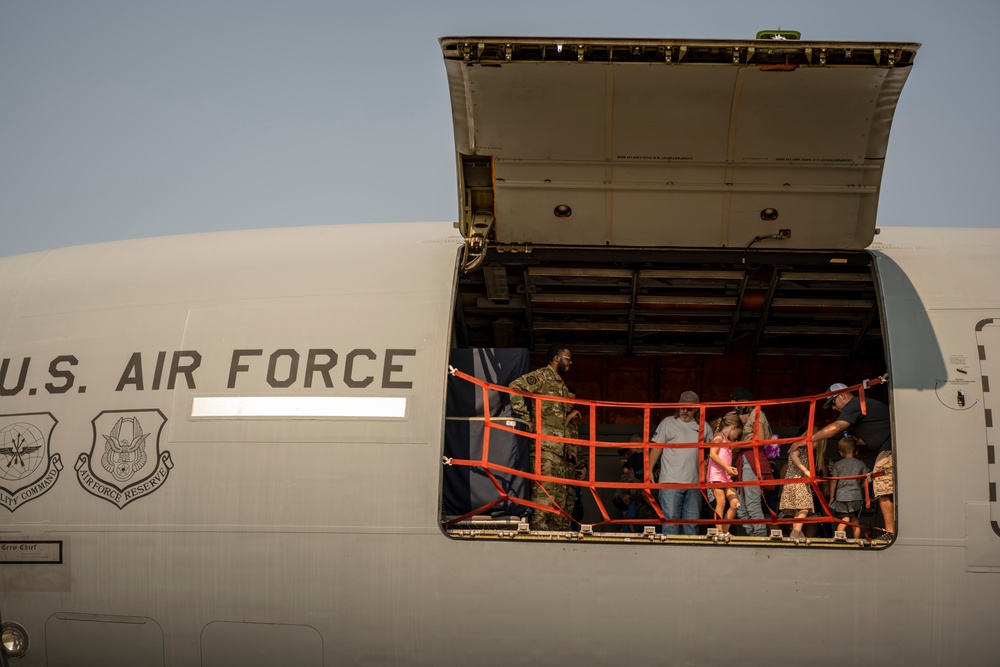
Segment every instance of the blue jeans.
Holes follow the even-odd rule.
[[[737,518],[745,520],[764,518],[761,502],[762,495],[761,486],[748,486],[746,487],[739,487],[738,492],[740,505],[737,509]],[[751,464],[744,457],[742,468],[742,481],[754,481],[758,479]],[[762,537],[768,536],[765,524],[742,524],[749,534]]]
[[[661,507],[666,518],[673,519],[696,520],[700,518],[701,504],[701,493],[699,489],[660,489],[658,496]],[[680,524],[665,524],[662,529],[663,534],[680,534]],[[682,531],[686,535],[697,535],[697,524],[685,524]]]

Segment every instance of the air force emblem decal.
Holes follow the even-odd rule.
[[[21,504],[45,494],[56,482],[63,467],[59,454],[49,455],[49,441],[57,421],[51,414],[46,413],[0,415],[0,504],[13,513]]]
[[[104,411],[92,420],[94,436],[90,452],[80,455],[75,465],[78,480],[85,490],[121,508],[159,489],[166,480],[173,465],[169,451],[160,452],[160,437],[167,418],[158,410],[134,410],[130,411]]]

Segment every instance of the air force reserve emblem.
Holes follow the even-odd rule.
[[[12,512],[24,503],[39,497],[50,489],[57,481],[63,467],[59,454],[49,455],[49,441],[57,421],[51,414],[46,413],[0,415],[0,504]]]
[[[113,504],[120,508],[157,490],[165,482],[173,464],[169,451],[159,452],[160,438],[166,419],[160,410],[135,410],[131,411],[104,411],[92,420],[94,436],[90,453],[80,455],[75,465],[78,480],[86,491]]]

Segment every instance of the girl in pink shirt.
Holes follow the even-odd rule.
[[[732,483],[732,477],[737,474],[737,470],[732,464],[732,449],[728,446],[722,446],[739,439],[743,428],[742,422],[736,412],[731,412],[717,420],[713,426],[714,436],[710,450],[706,482],[711,483]],[[736,515],[739,502],[735,488],[717,487],[712,489],[715,499],[715,514],[718,519],[731,521]],[[726,539],[730,538],[729,523],[717,523],[716,527],[720,538]]]

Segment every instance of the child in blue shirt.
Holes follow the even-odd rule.
[[[862,489],[857,479],[838,480],[837,477],[849,477],[869,474],[869,469],[866,464],[855,457],[858,442],[852,437],[848,436],[841,439],[838,443],[838,449],[842,458],[834,464],[830,486],[831,509],[834,515],[841,520],[836,530],[846,532],[847,524],[852,522],[854,539],[860,539],[861,530],[858,520],[859,514],[863,504],[863,496]]]

